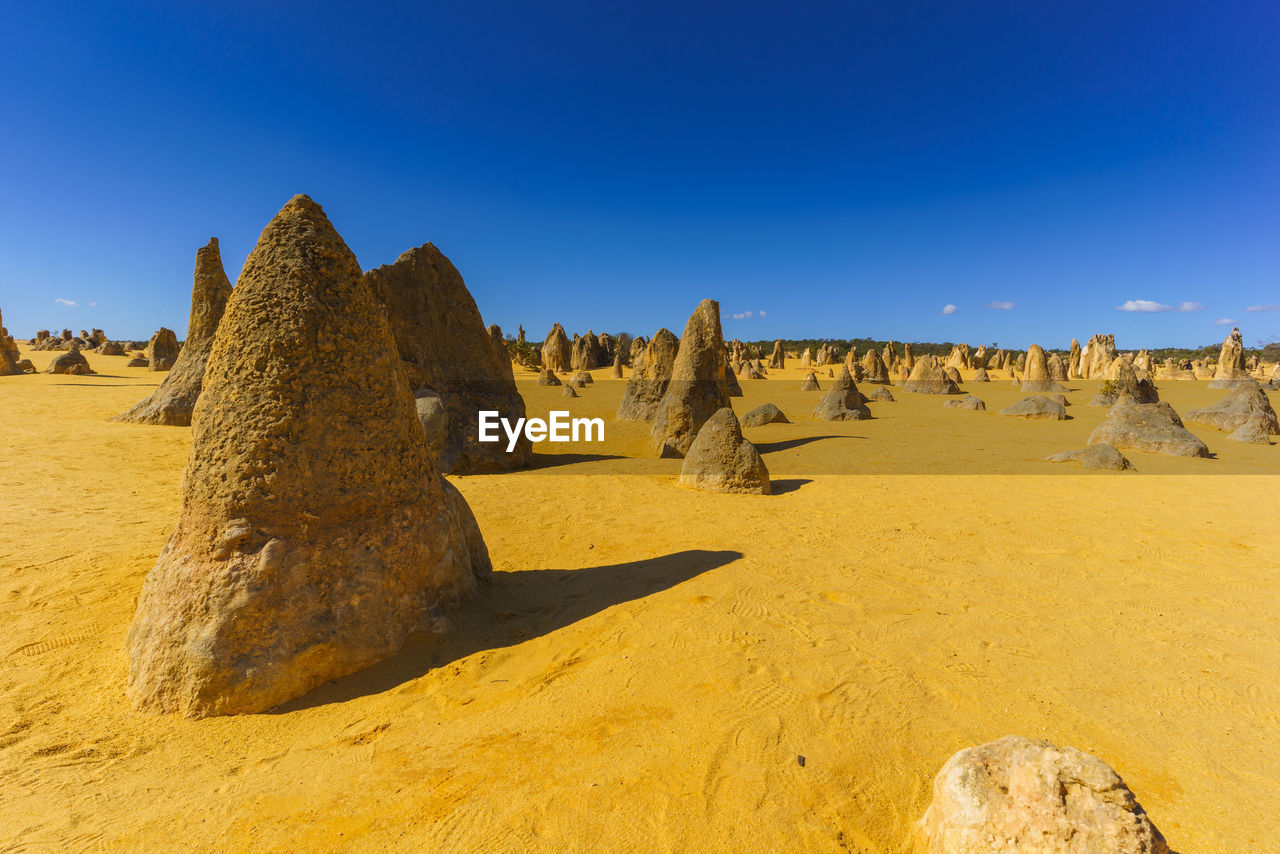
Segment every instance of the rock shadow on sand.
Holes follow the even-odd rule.
[[[743,558],[742,552],[731,550],[687,550],[636,561],[573,570],[549,569],[513,572],[496,571],[477,599],[449,615],[455,627],[443,636],[422,632],[412,635],[397,655],[358,672],[322,685],[305,695],[269,710],[267,714],[280,714],[337,703],[386,692],[442,666],[478,652],[512,646],[551,633],[612,607],[652,595]]]
[[[810,436],[772,442],[752,442],[757,450],[762,454],[783,451],[820,441],[834,439],[866,439],[866,436],[842,435],[822,435],[818,436]]]

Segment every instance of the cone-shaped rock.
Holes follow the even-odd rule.
[[[710,492],[770,494],[771,488],[768,470],[755,446],[742,435],[740,425],[732,409],[726,407],[717,411],[702,425],[683,462],[679,479],[681,485]]]
[[[871,418],[871,413],[847,368],[842,368],[842,373],[833,386],[824,395],[811,414],[814,419],[825,421],[865,420]]]
[[[769,362],[769,369],[783,369],[785,366],[785,355],[783,349],[783,342],[779,338],[775,343]]]
[[[700,303],[687,322],[672,369],[671,380],[662,399],[656,409],[650,435],[652,448],[660,456],[683,457],[703,424],[717,411],[730,405],[726,380],[725,347],[722,335],[718,302],[709,298]]]
[[[1034,392],[1046,392],[1063,390],[1059,384],[1053,380],[1049,372],[1046,355],[1043,349],[1038,344],[1033,344],[1029,347],[1026,357],[1023,379],[1021,386],[1023,391]]]
[[[149,361],[149,369],[154,372],[171,370],[180,354],[180,349],[174,332],[168,328],[162,327],[150,339],[146,348],[146,354]]]
[[[1085,379],[1094,379],[1103,377],[1106,371],[1117,355],[1114,334],[1095,334],[1089,339],[1081,353],[1080,366],[1080,376]]]
[[[1130,361],[1118,356],[1105,371],[1103,385],[1099,392],[1089,403],[1094,406],[1110,406],[1117,402],[1122,396],[1127,395],[1140,404],[1154,403],[1159,401],[1158,391],[1147,375],[1139,377]]]
[[[193,408],[200,394],[208,355],[232,289],[223,269],[217,238],[211,238],[208,244],[197,251],[189,322],[186,341],[166,378],[153,393],[113,420],[124,422],[177,426],[190,426]]]
[[[459,271],[432,243],[403,252],[394,263],[376,268],[363,275],[372,296],[384,306],[401,362],[400,369],[412,389],[429,388],[439,395],[445,407],[445,437],[436,462],[441,471],[467,474],[511,470],[526,467],[533,456],[530,442],[522,436],[511,453],[507,453],[507,442],[478,442],[479,411],[494,411],[513,422],[525,416],[525,405],[515,383],[511,362],[500,354]]]
[[[369,291],[355,258],[315,202],[296,195],[267,226],[246,262],[216,335],[192,421],[192,446],[182,481],[182,504],[177,525],[144,583],[129,636],[129,693],[135,708],[202,716],[262,711],[393,654],[411,632],[434,624],[433,610],[472,594],[491,569],[486,549],[470,508],[434,467],[384,311]]]
[[[862,358],[860,363],[863,370],[863,377],[864,381],[871,384],[886,385],[890,383],[889,371],[879,352],[874,347],[869,349]]]
[[[569,370],[571,362],[571,344],[562,326],[558,322],[553,325],[542,346],[542,367],[546,370],[561,372]]]
[[[1075,379],[1080,378],[1081,352],[1081,348],[1077,339],[1073,338],[1071,342],[1068,360],[1067,369],[1068,379]]]
[[[961,393],[956,383],[946,375],[934,356],[929,355],[916,359],[908,379],[903,383],[903,389],[909,392],[935,394],[957,394]]]
[[[679,340],[668,330],[662,327],[633,360],[633,367],[616,414],[617,419],[632,421],[647,421],[651,420],[669,385],[675,360],[679,347]]]

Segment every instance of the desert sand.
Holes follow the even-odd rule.
[[[681,462],[649,454],[649,424],[613,418],[625,384],[601,369],[576,400],[516,369],[530,417],[558,409],[607,421],[605,444],[534,445],[534,470],[451,478],[474,510],[496,568],[493,584],[454,617],[451,633],[415,636],[400,655],[264,714],[195,720],[133,712],[125,698],[125,638],[140,588],[175,520],[191,430],[109,422],[155,388],[165,375],[89,352],[96,375],[0,377],[0,500],[6,520],[0,538],[0,850],[286,851],[315,848],[510,851],[917,851],[932,778],[954,751],[1016,732],[1097,754],[1122,775],[1177,852],[1268,850],[1280,832],[1280,651],[1279,446],[1238,444],[1206,425],[1187,424],[1217,456],[1211,460],[1126,452],[1137,472],[1090,472],[1043,458],[1080,447],[1108,410],[1086,406],[1099,381],[1068,381],[1071,421],[1025,421],[996,414],[1026,394],[1006,380],[965,386],[989,411],[943,410],[941,397],[894,392],[897,403],[871,402],[873,421],[819,422],[807,418],[821,392],[802,392],[800,359],[760,380],[743,380],[737,413],[773,401],[794,423],[743,428],[773,475],[774,496],[705,494],[677,486]],[[1159,382],[1160,395],[1182,413],[1223,397],[1204,382]],[[41,371],[57,353],[22,351]]]

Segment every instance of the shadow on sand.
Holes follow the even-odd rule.
[[[437,668],[480,651],[514,645],[556,631],[613,606],[638,599],[675,586],[705,572],[730,564],[744,556],[738,551],[688,550],[627,563],[570,570],[551,569],[493,573],[492,583],[482,588],[477,599],[450,615],[456,628],[444,637],[423,633],[412,635],[399,653],[366,669],[318,687],[306,695],[272,709],[269,713],[278,714],[343,702],[358,697],[385,692]]]
[[[536,470],[588,462],[627,459],[625,456],[613,454],[568,453],[560,454],[543,454],[535,452],[532,456],[532,462],[529,470]]]
[[[784,494],[798,490],[803,486],[813,482],[809,479],[799,478],[793,478],[789,479],[770,479],[771,494],[775,495]]]
[[[787,450],[814,442],[832,439],[864,439],[868,437],[847,435],[823,435],[819,436],[811,436],[773,442],[752,442],[761,454]]]

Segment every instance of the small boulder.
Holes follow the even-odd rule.
[[[747,412],[741,419],[742,426],[760,426],[770,423],[790,423],[786,416],[778,407],[771,403],[765,403]]]
[[[922,356],[916,360],[908,378],[903,384],[903,390],[914,393],[939,394],[961,394],[960,390],[956,382],[946,375],[934,356]]]
[[[1078,450],[1056,454],[1045,459],[1050,462],[1079,462],[1083,468],[1117,470],[1126,470],[1134,468],[1130,461],[1125,457],[1114,447],[1108,444],[1101,443]]]
[[[148,368],[151,361],[144,356],[135,356],[126,363],[126,367],[141,368]]]
[[[546,369],[541,371],[536,382],[537,385],[548,386],[559,386],[563,384],[552,369]]]
[[[809,371],[805,376],[801,386],[800,390],[805,391],[820,391],[821,389],[814,371]]]
[[[152,371],[166,371],[171,369],[180,352],[175,332],[162,326],[152,337],[147,345],[146,354],[150,362],[148,367]]]
[[[842,373],[836,383],[823,397],[813,411],[811,417],[821,421],[869,420],[872,415],[847,368],[842,368]]]
[[[996,741],[959,751],[947,761],[933,782],[933,798],[921,822],[929,854],[978,854],[1022,851],[1055,854],[1170,854],[1165,840],[1119,775],[1101,760],[1072,747],[1059,748],[1046,741],[1008,735]]]
[[[572,398],[578,398],[579,395],[575,387],[572,383],[563,385],[562,396]]]
[[[989,374],[986,368],[979,368],[975,373],[972,382],[977,383],[986,383],[991,382]]]
[[[877,385],[871,389],[871,391],[865,395],[865,399],[885,402],[896,402],[896,401],[889,388],[883,385]]]
[[[740,425],[731,408],[726,407],[719,410],[704,422],[694,440],[686,452],[679,479],[681,485],[709,492],[771,494],[769,472],[756,447],[742,435]]]
[[[955,408],[976,411],[986,411],[986,406],[984,401],[972,395],[967,395],[962,398],[955,398],[944,401],[943,408]]]
[[[1270,435],[1275,432],[1260,418],[1252,418],[1242,424],[1229,434],[1228,438],[1234,441],[1251,444],[1270,444]]]
[[[45,372],[52,374],[87,374],[92,372],[85,356],[76,348],[55,358]]]
[[[1062,405],[1049,397],[1034,395],[1025,398],[999,411],[1001,415],[1031,419],[1063,421],[1069,418]]]

